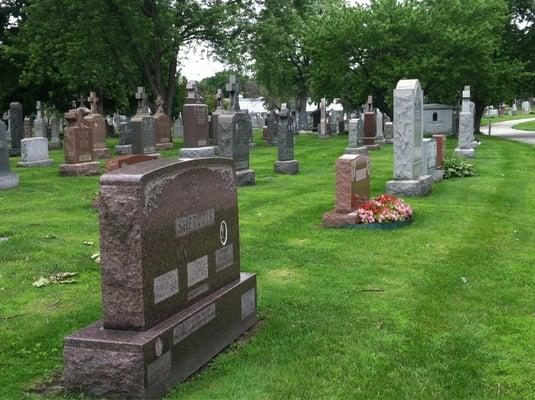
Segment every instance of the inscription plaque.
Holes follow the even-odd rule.
[[[176,233],[177,237],[181,237],[189,234],[193,232],[214,224],[215,218],[215,210],[211,209],[202,213],[190,215],[177,219],[175,224],[176,228]]]
[[[175,269],[157,277],[154,280],[154,297],[155,305],[170,297],[178,293],[179,289],[178,276],[178,269]]]
[[[169,351],[164,354],[148,365],[147,370],[147,381],[151,384],[158,382],[164,381],[170,377],[171,371],[171,351]]]
[[[208,256],[204,256],[188,263],[187,267],[188,283],[188,288],[208,278]]]
[[[193,333],[206,324],[214,319],[216,315],[216,305],[217,304],[213,303],[203,309],[196,314],[190,317],[176,326],[173,330],[173,344],[175,345]]]
[[[215,254],[216,262],[216,273],[232,265],[234,261],[233,250],[233,244],[224,247],[220,249],[216,250]]]
[[[243,320],[245,319],[255,312],[256,308],[256,293],[254,288],[249,290],[241,296],[241,319]]]

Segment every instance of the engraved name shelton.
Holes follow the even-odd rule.
[[[213,225],[215,221],[215,210],[211,209],[199,214],[194,214],[184,217],[176,219],[176,236],[181,237],[189,234],[195,231],[197,231],[205,227]]]

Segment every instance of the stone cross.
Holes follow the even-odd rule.
[[[224,97],[222,89],[217,89],[216,98],[216,109],[219,110],[223,109],[223,101]]]
[[[238,111],[240,110],[239,99],[239,82],[238,78],[234,75],[229,76],[229,81],[226,85],[226,91],[229,93],[230,97],[230,110],[234,111]]]
[[[374,111],[373,106],[373,96],[369,94],[367,102],[367,108],[368,106],[367,112],[372,112]]]
[[[90,92],[90,96],[86,99],[90,102],[91,106],[91,112],[92,114],[96,114],[97,112],[97,106],[99,99],[96,95],[96,92],[92,92],[94,91]]]
[[[147,112],[147,108],[146,103],[147,96],[145,92],[145,88],[143,87],[138,87],[135,96],[138,102],[138,107],[137,112],[140,113],[145,113]]]
[[[85,104],[85,100],[83,95],[80,95],[79,99],[80,103],[80,108],[86,108]]]
[[[37,114],[36,118],[42,118],[42,108],[41,101],[37,101],[36,104],[36,108]]]

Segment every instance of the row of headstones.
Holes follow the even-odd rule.
[[[431,138],[423,138],[423,92],[419,80],[400,80],[394,91],[394,121],[393,125],[394,179],[386,183],[386,194],[409,196],[425,196],[431,192],[432,183],[443,180],[443,167],[446,148],[445,143],[446,135],[435,135]],[[365,140],[361,140],[363,130],[362,125],[366,123],[366,117],[372,108],[370,102],[363,122],[358,120],[350,122],[350,145],[343,156],[339,158],[336,164],[336,196],[335,209],[325,214],[323,219],[325,227],[343,227],[354,223],[358,204],[370,198],[370,159],[366,154],[369,149],[375,149],[377,144],[370,140],[368,146]],[[459,121],[459,142],[454,154],[469,158],[475,156],[475,148],[478,144],[474,137],[473,130],[474,119],[470,99],[470,89],[467,85],[463,91],[463,106]],[[357,131],[357,139],[352,143],[352,131]],[[370,114],[368,121],[373,120]]]

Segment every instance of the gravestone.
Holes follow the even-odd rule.
[[[357,210],[361,203],[369,200],[370,196],[370,160],[368,156],[356,154],[344,154],[336,161],[336,180],[335,209],[324,214],[323,221],[325,227],[342,227],[356,223],[357,217]]]
[[[165,112],[163,108],[164,102],[162,96],[159,94],[156,101],[157,111],[154,116],[156,131],[156,150],[160,151],[173,149],[174,145],[171,141],[171,121],[169,117]]]
[[[182,120],[180,116],[175,120],[173,136],[175,138],[183,138],[184,136],[184,132]]]
[[[119,143],[115,147],[115,152],[120,155],[127,155],[132,154],[131,135],[129,128],[129,121],[124,121],[119,123],[118,127],[119,137]]]
[[[256,278],[254,274],[240,272],[240,245],[236,180],[232,160],[217,158],[181,161],[161,159],[124,167],[101,177],[100,203],[101,261],[103,319],[65,338],[64,347],[64,380],[66,388],[99,397],[133,399],[156,399],[190,376],[256,323]]]
[[[320,112],[319,133],[319,137],[323,139],[331,137],[330,136],[329,127],[329,123],[327,114],[326,105],[326,100],[325,98],[321,98],[320,107]]]
[[[90,92],[90,96],[86,99],[90,102],[90,113],[85,118],[91,130],[93,136],[94,156],[95,160],[110,158],[110,152],[106,145],[106,135],[107,131],[105,118],[100,114],[98,112],[98,103],[99,99],[96,95],[96,92]]]
[[[423,143],[423,92],[419,80],[400,80],[394,92],[394,180],[387,182],[386,190],[388,194],[411,196],[424,196],[431,193],[432,177],[424,174]]]
[[[47,128],[46,121],[43,116],[42,110],[42,106],[40,101],[37,101],[36,106],[36,117],[33,123],[33,134],[36,138],[37,137],[47,138]]]
[[[147,161],[154,160],[160,158],[156,155],[135,154],[137,155],[129,155],[121,156],[111,159],[106,162],[106,172],[110,172],[128,165],[131,165]]]
[[[250,169],[249,160],[249,148],[250,133],[252,126],[250,116],[247,114],[239,112],[231,112],[222,114],[218,118],[219,154],[223,157],[233,158],[235,165],[238,185],[243,186],[254,185],[256,180],[256,175],[254,170]]]
[[[511,115],[516,116],[518,113],[518,109],[516,103],[513,103],[511,109]]]
[[[60,122],[59,118],[55,115],[53,115],[50,119],[50,126],[51,138],[49,146],[50,149],[60,149],[61,147],[60,136]]]
[[[463,91],[462,110],[459,115],[459,121],[458,144],[454,151],[456,156],[470,158],[475,157],[474,143],[474,138],[473,134],[474,130],[474,117],[471,111],[470,100],[470,89],[465,87]]]
[[[17,175],[11,172],[10,167],[9,157],[9,153],[7,141],[7,133],[5,124],[0,120],[0,190],[5,190],[18,187],[19,185],[19,179]]]
[[[364,120],[364,143],[369,150],[376,150],[380,149],[380,145],[375,143],[376,134],[377,126],[376,118],[376,114],[375,110],[373,106],[373,97],[368,95],[368,101],[365,107]]]
[[[521,103],[522,108],[522,112],[527,114],[531,113],[531,106],[529,101],[525,101]]]
[[[383,122],[383,113],[377,107],[376,112],[376,130],[375,143],[383,144],[385,141],[384,131]]]
[[[225,112],[224,107],[223,109],[224,95],[222,89],[217,89],[216,98],[216,109],[212,113],[210,123],[210,143],[214,146],[218,146],[218,135],[217,131],[218,127],[218,116]]]
[[[432,176],[433,182],[439,182],[443,180],[443,171],[438,169],[437,168],[437,142],[435,138],[424,138],[423,141],[424,170],[424,174]]]
[[[303,132],[303,133],[309,130],[308,118],[308,114],[306,110],[306,102],[305,102],[301,105],[302,109],[298,111],[297,116],[298,133],[299,132]]]
[[[265,137],[266,142],[266,146],[273,146],[277,144],[278,137],[279,121],[279,114],[272,110],[267,117],[266,120],[267,135]]]
[[[192,158],[213,157],[216,153],[216,147],[210,146],[209,129],[209,122],[208,107],[206,104],[202,104],[197,82],[195,81],[190,81],[187,85],[188,96],[183,107],[184,142],[184,146],[180,151],[180,158]]]
[[[24,120],[24,138],[30,138],[33,136],[32,133],[32,119],[29,117],[25,117]]]
[[[21,141],[24,136],[24,120],[23,113],[22,104],[18,102],[10,102],[9,116],[10,122],[11,144],[11,148],[9,152],[10,156],[19,156],[21,153]]]
[[[35,167],[50,166],[53,162],[53,160],[49,159],[48,148],[48,141],[46,137],[36,137],[32,138],[26,138],[21,141],[21,161],[16,165],[19,167]]]
[[[364,124],[362,118],[354,118],[349,120],[349,135],[348,146],[345,150],[345,154],[367,154],[367,148],[364,144],[364,139],[363,135],[364,131]]]
[[[384,135],[385,139],[385,143],[389,144],[393,143],[393,123],[391,122],[385,122]]]
[[[128,130],[130,133],[130,140],[132,148],[132,154],[154,154],[156,150],[155,145],[155,120],[150,114],[150,112],[146,103],[147,96],[144,87],[138,87],[136,94],[138,105],[137,111],[135,115],[129,122]]]
[[[435,152],[436,150],[435,159],[435,171],[433,177],[433,181],[438,181],[443,180],[444,172],[444,163],[446,151],[446,135],[437,134],[439,135],[432,135],[435,142]]]
[[[299,169],[299,165],[298,161],[294,159],[294,132],[290,123],[289,111],[286,109],[279,113],[278,135],[278,161],[275,162],[274,166],[274,170],[276,173],[294,175],[298,173]]]
[[[83,176],[98,175],[100,167],[99,161],[94,161],[93,142],[93,137],[91,129],[84,117],[87,113],[86,108],[79,108],[68,111],[65,115],[67,123],[64,134],[64,142],[65,164],[60,165],[59,171],[61,176]]]

